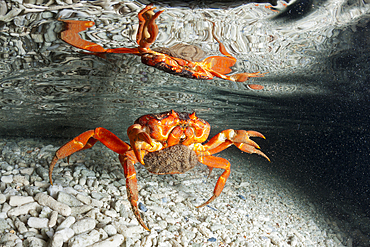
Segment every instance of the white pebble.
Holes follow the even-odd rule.
[[[0,204],[3,204],[6,200],[6,196],[4,194],[0,194]]]
[[[36,247],[40,247],[47,246],[47,245],[46,241],[37,237],[28,237],[27,240],[29,244],[28,246]]]
[[[63,191],[64,189],[61,185],[57,184],[58,185],[53,185],[49,186],[47,190],[50,196],[52,197],[56,197],[60,191]]]
[[[85,218],[83,219],[78,221],[74,223],[71,227],[73,231],[77,234],[83,233],[91,230],[95,228],[96,224],[96,222],[94,219],[90,218]]]
[[[131,226],[133,227],[128,227],[124,233],[122,233],[126,236],[124,237],[132,237],[133,234],[139,234],[143,232],[144,230],[145,229],[141,226]]]
[[[57,201],[58,201],[65,204],[69,206],[79,206],[83,205],[82,202],[81,202],[73,196],[64,192],[59,192],[58,194]]]
[[[109,236],[113,236],[113,235],[117,234],[117,229],[112,225],[106,225],[103,229]]]
[[[20,233],[22,234],[28,231],[28,230],[24,223],[17,218],[16,217],[15,224],[15,225],[19,232]]]
[[[10,175],[6,176],[2,176],[1,178],[1,182],[6,183],[12,183],[13,181],[13,175]]]
[[[96,207],[100,208],[103,207],[103,203],[104,205],[103,201],[98,200],[94,199],[92,199],[91,202],[90,206]]]
[[[145,237],[144,238],[142,242],[142,246],[145,247],[150,247],[154,245],[153,240],[154,239],[158,236],[158,233],[156,231],[152,231],[150,234]]]
[[[13,178],[13,182],[16,183],[22,184],[23,185],[27,185],[25,186],[29,185],[29,183],[28,179],[24,176],[19,175],[15,175]]]
[[[85,177],[81,177],[79,181],[79,183],[82,187],[83,186],[86,184],[86,178]]]
[[[199,226],[197,227],[200,233],[202,233],[205,237],[209,238],[213,236],[212,232],[203,224],[199,224],[201,225],[197,225]]]
[[[48,207],[43,207],[41,212],[39,213],[38,217],[45,218],[49,218],[50,214],[54,211],[50,208]]]
[[[60,234],[54,234],[54,237],[53,235],[52,240],[50,244],[50,247],[62,247],[64,242],[63,240],[63,236]]]
[[[165,215],[169,213],[170,211],[169,209],[165,209],[165,208],[158,206],[154,205],[152,206],[148,206],[146,207],[156,213],[161,215],[161,214]]]
[[[177,220],[170,216],[166,216],[164,219],[167,223],[172,224],[176,224]]]
[[[9,200],[9,205],[14,206],[18,206],[29,203],[34,202],[34,201],[33,197],[29,196],[11,196]]]
[[[20,170],[20,173],[23,175],[31,175],[33,173],[34,169],[35,168],[24,168]]]
[[[92,201],[91,198],[88,197],[81,194],[77,194],[76,198],[85,204],[89,205],[91,202]]]
[[[46,218],[30,217],[27,222],[28,226],[34,228],[47,228],[48,226],[48,222],[50,221]]]
[[[59,213],[64,216],[69,216],[71,213],[71,208],[67,205],[63,203],[57,201],[53,198],[43,193],[39,193],[35,196],[35,200],[38,201],[41,205],[50,207],[51,208]]]
[[[92,207],[88,205],[85,205],[81,206],[71,207],[72,210],[71,215],[80,215],[89,211],[93,208]]]
[[[56,235],[60,235],[62,238],[63,242],[66,242],[75,235],[75,232],[70,228],[64,228],[61,230],[56,232],[54,236]]]
[[[85,233],[77,235],[71,238],[68,242],[68,246],[71,247],[81,247],[88,246],[100,240],[100,234],[97,230],[93,230],[89,233]]]
[[[105,215],[113,218],[117,218],[119,216],[117,212],[113,210],[105,210],[104,213]]]
[[[36,210],[39,205],[37,202],[32,202],[34,203],[30,203],[19,206],[15,208],[10,209],[7,214],[8,214],[9,217],[22,215],[23,214],[29,214],[27,213],[31,210]]]
[[[124,236],[120,234],[118,234],[111,237],[97,243],[91,245],[91,247],[107,247],[105,246],[114,247],[119,246],[123,243],[124,239]]]
[[[7,213],[12,207],[7,203],[5,202],[3,205],[2,210],[0,210],[4,213]]]
[[[225,228],[225,225],[220,224],[216,224],[214,225],[213,225],[209,228],[213,231],[221,230]]]
[[[58,226],[56,230],[57,230],[57,231],[62,229],[64,228],[68,228],[73,224],[74,224],[76,220],[75,217],[71,216],[68,217]]]
[[[48,226],[51,228],[55,226],[57,219],[58,216],[58,212],[54,211],[51,212],[53,213],[51,213]]]

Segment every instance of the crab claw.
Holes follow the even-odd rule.
[[[131,143],[143,141],[153,146],[153,141],[151,137],[145,132],[142,130],[142,126],[139,124],[134,124],[128,128],[127,133]]]
[[[235,130],[234,131],[234,135],[229,139],[234,142],[239,142],[246,143],[253,146],[257,148],[260,148],[257,143],[256,143],[248,138],[251,137],[259,137],[265,139],[264,135],[256,131]]]
[[[234,143],[234,145],[244,152],[250,153],[254,153],[260,155],[264,157],[269,161],[270,161],[270,160],[267,155],[266,155],[261,151],[259,150],[255,147],[254,146],[243,143]]]
[[[249,138],[250,137],[259,137],[265,139],[266,139],[264,135],[259,132],[250,130],[251,131],[239,130],[229,131],[229,138],[234,144],[236,146],[241,150],[248,153],[255,153],[264,157],[269,161],[271,160],[261,151],[257,149],[261,149],[260,148],[258,144]]]

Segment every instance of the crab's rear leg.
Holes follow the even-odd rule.
[[[129,151],[124,155],[119,154],[119,159],[124,170],[124,174],[126,179],[126,183],[127,195],[131,205],[134,214],[136,218],[142,227],[144,227],[146,230],[151,231],[150,230],[145,224],[140,215],[137,202],[138,202],[138,189],[137,184],[136,171],[134,165],[134,164],[138,162],[138,161],[133,151]]]
[[[209,200],[202,204],[196,207],[199,208],[205,206],[212,202],[214,199],[220,195],[223,189],[230,174],[230,162],[225,159],[220,157],[210,156],[199,156],[199,161],[207,166],[212,170],[214,168],[220,168],[225,170],[221,175],[218,180],[215,187],[213,194],[213,195]]]
[[[54,167],[59,159],[62,159],[71,155],[76,152],[86,149],[90,148],[98,141],[102,142],[104,145],[113,151],[120,154],[123,154],[132,148],[129,145],[121,140],[115,135],[107,129],[99,127],[94,130],[89,130],[81,134],[73,139],[57,150],[53,159],[49,167],[49,177],[51,185],[52,183],[52,172]]]
[[[84,31],[87,29],[95,25],[96,24],[92,21],[68,20],[65,20],[59,19],[57,20],[64,22],[64,28],[65,30],[61,32],[61,39],[67,43],[75,47],[97,53],[105,52],[105,49],[101,46],[93,42],[87,41],[81,38],[80,34],[78,33]]]
[[[212,56],[205,59],[202,63],[210,68],[209,72],[214,76],[227,80],[239,82],[243,82],[247,81],[251,77],[262,77],[267,73],[254,72],[256,73],[240,73],[232,75],[225,75],[233,71],[232,70],[231,67],[235,65],[237,59],[230,54],[226,49],[222,42],[219,40],[215,34],[215,24],[213,21],[212,33],[213,37],[219,44],[219,51],[227,57],[217,56]]]

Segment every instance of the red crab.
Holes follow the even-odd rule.
[[[94,130],[89,130],[81,134],[61,147],[56,153],[50,165],[49,174],[49,178],[52,185],[52,171],[58,160],[69,156],[76,152],[90,148],[98,141],[102,143],[110,149],[119,154],[119,158],[120,162],[123,167],[126,180],[126,185],[128,197],[137,220],[146,230],[149,230],[140,216],[137,203],[138,199],[138,193],[136,173],[134,166],[135,163],[140,162],[150,172],[156,174],[181,174],[193,168],[200,162],[207,166],[211,172],[213,168],[219,168],[224,170],[217,182],[212,197],[197,208],[207,205],[220,195],[230,174],[230,163],[224,158],[212,156],[234,144],[241,150],[248,153],[256,153],[270,160],[264,153],[257,149],[260,147],[248,137],[257,137],[266,138],[260,133],[255,131],[251,131],[227,129],[219,133],[204,144],[208,137],[210,132],[210,124],[204,120],[197,117],[195,113],[190,114],[183,112],[177,112],[173,110],[164,113],[145,115],[137,119],[133,125],[128,128],[127,133],[130,141],[130,145],[124,142],[111,132],[106,129],[99,127]]]
[[[183,59],[179,57],[174,57],[172,52],[167,52],[169,47],[164,50],[156,51],[149,48],[154,42],[158,34],[158,28],[155,21],[164,10],[154,13],[155,8],[150,4],[140,11],[138,15],[139,23],[139,28],[137,34],[136,41],[139,46],[135,48],[123,48],[105,49],[101,46],[95,43],[83,40],[78,33],[96,24],[92,21],[66,20],[62,20],[65,24],[65,29],[61,34],[61,39],[73,46],[85,50],[90,51],[93,55],[103,56],[107,53],[128,53],[140,56],[143,63],[157,68],[169,73],[185,77],[199,79],[213,79],[214,76],[224,79],[233,81],[244,82],[250,77],[261,77],[265,76],[259,72],[251,73],[242,73],[230,75],[225,75],[232,72],[231,67],[236,63],[236,59],[228,53],[223,45],[214,34],[214,22],[212,33],[214,38],[219,44],[219,51],[225,56],[210,56],[201,61],[192,61],[188,59]]]

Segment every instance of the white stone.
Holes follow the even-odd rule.
[[[109,236],[113,236],[113,235],[117,234],[117,230],[114,226],[109,224],[110,225],[106,225],[103,229]]]
[[[143,232],[144,232],[144,228],[141,226],[134,226],[130,227],[127,227],[126,231],[122,233],[121,231],[120,233],[124,234],[125,237],[132,237],[134,233],[135,234],[139,234]]]
[[[14,175],[16,176],[13,176],[13,181],[14,183],[18,183],[23,185],[27,185],[25,186],[29,185],[29,181],[27,180],[25,176],[18,175]]]
[[[50,245],[50,247],[62,247],[64,242],[63,240],[63,236],[60,234],[56,234],[56,232],[52,238]]]
[[[38,247],[42,247],[47,246],[47,244],[45,240],[35,237],[28,237],[27,239],[28,245],[26,246]]]
[[[152,206],[147,206],[147,208],[158,214],[164,214],[164,215],[169,213],[171,211],[168,209],[166,209],[159,206],[154,205]]]
[[[4,194],[0,194],[0,204],[3,204],[6,200],[6,196]]]
[[[57,185],[53,185],[49,186],[47,190],[49,194],[51,197],[55,197],[57,196],[59,192],[64,190],[62,186],[58,184]]]
[[[60,235],[62,238],[64,243],[65,242],[66,242],[75,235],[75,232],[70,228],[63,228],[63,229],[56,232],[54,236],[56,235]]]
[[[6,213],[13,208],[6,202],[5,202],[2,207],[1,212],[5,212]]]
[[[80,234],[91,230],[95,228],[96,224],[96,222],[94,219],[90,218],[84,218],[74,223],[71,227],[75,234]]]
[[[79,180],[79,184],[82,186],[84,186],[86,183],[86,178],[85,177],[81,177]]]
[[[84,204],[75,197],[67,193],[63,192],[59,192],[58,195],[57,201],[58,201],[65,204],[69,206],[80,206]]]
[[[10,209],[7,214],[8,214],[9,217],[22,215],[23,214],[29,214],[27,213],[31,210],[36,210],[39,205],[37,202],[32,202],[34,203],[30,203],[19,206],[15,208]]]
[[[100,234],[97,230],[93,230],[89,233],[85,233],[77,235],[71,238],[68,242],[68,247],[83,247],[88,246],[100,240]]]
[[[103,203],[104,205],[103,201],[98,200],[96,199],[92,199],[91,202],[90,206],[96,207],[100,208],[103,207]]]
[[[68,228],[72,226],[71,225],[75,223],[76,219],[74,218],[76,217],[70,216],[68,217],[58,226],[56,230],[58,231],[64,228]]]
[[[47,225],[51,228],[55,226],[58,216],[58,212],[54,211],[52,211],[50,217],[49,221],[49,225]]]
[[[167,223],[172,224],[176,224],[177,220],[170,216],[166,216],[164,219]]]
[[[71,215],[80,215],[85,213],[91,210],[93,208],[89,205],[81,205],[83,206],[79,206],[71,207],[72,210]]]
[[[120,234],[117,234],[115,235],[97,243],[91,245],[90,247],[104,247],[108,246],[111,247],[115,247],[119,246],[123,243],[124,239],[124,236]]]
[[[18,232],[22,234],[28,231],[28,230],[24,223],[17,218],[16,217],[15,223],[14,223],[16,227],[18,230]]]
[[[201,224],[197,226],[197,228],[201,234],[202,233],[205,237],[209,238],[213,236],[212,232],[204,225],[206,224]]]
[[[46,218],[30,217],[27,222],[28,226],[34,228],[47,228],[48,226],[48,222],[50,221]]]
[[[50,214],[54,211],[50,208],[48,207],[43,207],[42,210],[38,216],[38,217],[45,218],[49,218]]]
[[[34,201],[33,197],[29,196],[10,196],[9,203],[9,205],[14,206],[18,206],[29,203],[34,202]]]
[[[32,168],[24,168],[20,170],[20,173],[23,175],[31,175],[33,173],[34,169],[35,168],[30,167]]]
[[[210,228],[212,231],[223,230],[225,227],[225,225],[219,224],[215,224],[210,227]]]
[[[12,183],[13,181],[13,175],[9,175],[7,176],[1,176],[1,182],[6,183]]]
[[[141,246],[145,247],[149,247],[154,246],[153,239],[157,237],[158,235],[159,234],[155,231],[152,231],[150,234],[145,237],[144,238],[142,242],[142,245]]]
[[[104,213],[105,215],[113,218],[117,218],[119,216],[117,212],[113,210],[105,210]]]
[[[35,196],[35,200],[39,202],[41,205],[50,207],[52,209],[56,211],[60,214],[64,216],[69,216],[71,213],[71,208],[67,205],[63,203],[57,201],[53,198],[43,193],[39,193]]]
[[[88,197],[81,194],[77,194],[76,197],[76,198],[85,204],[89,205],[89,203],[90,205],[92,201],[91,198]]]

